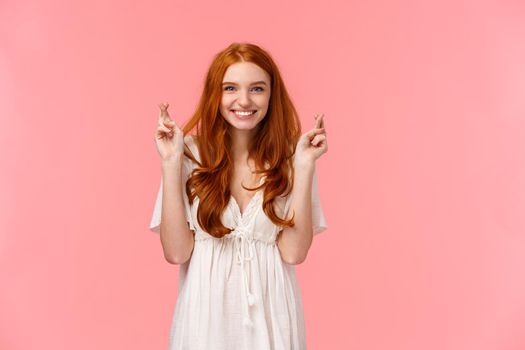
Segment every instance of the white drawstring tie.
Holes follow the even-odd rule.
[[[245,296],[244,301],[244,314],[243,325],[253,327],[253,323],[250,317],[250,312],[249,307],[255,304],[257,300],[254,294],[250,290],[248,275],[246,268],[249,268],[249,265],[245,265],[245,261],[249,261],[253,259],[254,255],[254,246],[253,238],[249,236],[248,232],[243,226],[239,226],[230,232],[234,240],[234,247],[237,263],[241,265],[241,270],[243,281]],[[247,248],[248,252],[245,252]]]

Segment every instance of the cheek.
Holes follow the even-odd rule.
[[[226,107],[231,103],[233,99],[231,95],[223,94],[221,98],[221,105]]]
[[[269,98],[265,96],[258,96],[258,98],[254,98],[254,101],[258,106],[263,107],[268,106],[269,102]]]
[[[220,109],[220,113],[224,116],[222,117],[227,117],[228,115],[229,108],[227,107],[229,106],[228,101],[224,100],[221,100]]]

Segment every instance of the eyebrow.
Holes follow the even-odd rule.
[[[266,82],[262,81],[256,81],[258,82],[254,82],[249,85],[263,84],[266,85]],[[237,83],[231,82],[223,82],[222,85],[230,84],[234,85],[238,85]]]

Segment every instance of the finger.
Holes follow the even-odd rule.
[[[167,108],[166,104],[162,103],[159,103],[158,106],[161,112],[161,114],[164,110],[168,109]]]
[[[172,133],[168,133],[160,131],[155,134],[155,138],[158,139],[170,138],[174,135]]]
[[[311,142],[312,145],[317,146],[325,140],[326,140],[326,136],[323,134],[319,134],[318,136],[317,134]]]
[[[167,127],[168,128],[172,131],[176,130],[180,130],[178,126],[176,125],[175,121],[169,118],[165,118],[167,119],[159,119],[158,125],[161,126]]]
[[[163,125],[159,125],[157,129],[158,131],[167,133],[171,133],[172,131],[173,130]]]
[[[313,128],[315,129],[311,129],[307,134],[307,137],[310,139],[312,139],[315,135],[320,134],[325,132],[324,129],[325,128]]]
[[[159,119],[164,119],[169,118],[169,114],[167,110],[169,106],[169,103],[162,103],[158,105],[160,109]]]
[[[165,110],[169,107],[169,103],[159,103],[159,105],[158,105],[161,110]]]
[[[160,125],[161,125],[165,126],[169,128],[173,128],[176,124],[175,121],[169,118],[164,118],[166,119],[160,119],[158,123]]]
[[[324,113],[316,113],[315,117],[315,121],[316,121],[315,127],[318,128],[324,127],[323,123],[324,117]]]

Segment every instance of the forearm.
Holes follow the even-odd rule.
[[[193,234],[187,225],[183,197],[184,188],[182,182],[182,163],[183,155],[170,160],[162,162],[163,192],[160,231],[160,236],[165,258],[170,262],[176,264],[184,263],[190,258],[194,244],[194,238]]]
[[[295,212],[294,223],[295,221],[295,227],[285,227],[279,236],[277,242],[281,255],[284,261],[290,264],[297,264],[301,263],[305,260],[313,239],[312,220],[312,205],[311,201],[312,191],[312,184],[315,166],[315,163],[295,164],[294,181],[294,185],[290,195],[290,205],[287,214],[286,219],[290,219]]]

